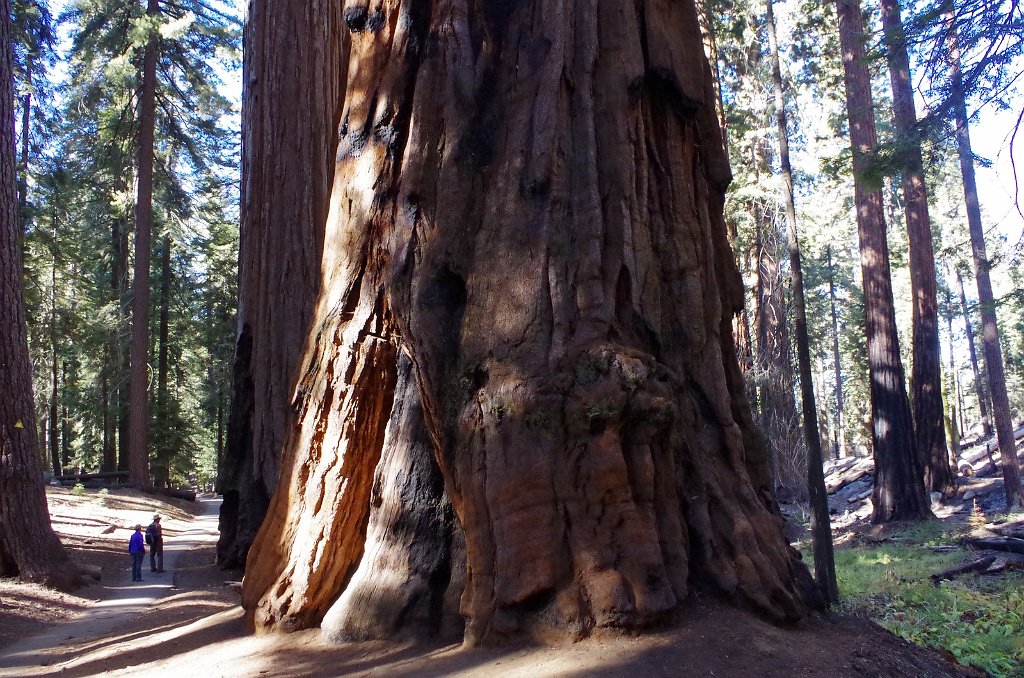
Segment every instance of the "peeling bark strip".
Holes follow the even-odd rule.
[[[307,80],[329,71],[343,74],[337,116],[333,176],[326,227],[303,221],[299,236],[322,242],[321,286],[294,386],[294,422],[283,449],[282,478],[249,555],[242,598],[250,623],[258,629],[294,629],[322,624],[331,637],[372,637],[453,624],[446,601],[459,589],[468,642],[492,641],[549,627],[577,636],[601,626],[642,627],[671,618],[693,588],[712,591],[777,620],[797,620],[815,599],[808,573],[771,512],[765,452],[750,420],[729,327],[743,296],[722,220],[723,191],[729,180],[694,8],[689,3],[544,0],[476,3],[463,0],[348,0],[337,23],[327,6],[309,4],[297,31],[326,26],[323,49],[337,57],[337,70],[279,70]],[[249,45],[246,60],[291,59],[292,36],[285,31]],[[249,22],[283,27],[295,4],[253,1]],[[430,480],[438,471],[465,538],[465,571],[459,567],[461,543]],[[296,200],[268,182],[246,209]],[[271,82],[247,80],[247,102],[257,101],[284,76],[266,73]],[[256,170],[273,176],[289,159],[268,152]],[[266,315],[252,323],[254,345],[277,326]],[[252,153],[270,140],[246,132]],[[250,236],[283,225],[263,222]]]

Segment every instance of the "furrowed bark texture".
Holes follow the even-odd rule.
[[[17,215],[12,83],[10,26],[11,6],[9,0],[0,0],[0,395],[0,549],[0,576],[19,576],[23,579],[69,590],[82,583],[82,577],[72,563],[51,527],[38,454],[38,438],[22,291],[21,225]]]
[[[956,142],[961,169],[973,260],[981,317],[981,335],[996,435],[999,447],[1007,510],[1012,510],[1014,506],[1024,506],[1024,487],[1021,483],[1011,411],[1006,388],[1005,372],[994,296],[989,273],[991,266],[987,253],[974,167],[974,163],[961,69],[957,31],[952,19],[947,19],[950,23],[948,56],[952,83],[953,110],[956,127]]]
[[[261,11],[249,13],[244,35],[247,58],[244,63],[243,142],[238,330],[233,371],[233,391],[224,456],[221,460],[218,491],[223,494],[217,561],[226,567],[240,567],[264,518],[280,474],[280,457],[294,414],[289,405],[321,281],[320,266],[337,135],[344,57],[335,39],[341,11],[327,12],[325,3],[285,2],[274,18]],[[259,49],[258,45],[276,44],[275,50]]]
[[[136,188],[134,252],[135,257],[132,293],[130,396],[128,415],[128,461],[129,485],[138,488],[153,487],[149,472],[149,337],[151,235],[153,220],[153,174],[155,147],[155,121],[157,62],[159,57],[159,38],[155,28],[148,37],[143,59],[143,67],[138,107],[138,132],[136,142],[136,163],[137,167]],[[147,17],[154,18],[160,15],[159,0],[147,0]]]
[[[882,20],[888,52],[887,56],[893,97],[894,122],[904,148],[902,154],[902,188],[904,197],[910,266],[913,323],[912,362],[910,381],[914,431],[928,492],[940,492],[946,500],[956,495],[955,480],[946,447],[942,396],[935,261],[920,138],[916,129],[917,121],[905,33],[900,14],[899,0],[881,0]]]
[[[872,438],[875,462],[875,479],[872,521],[877,522],[905,519],[922,519],[931,515],[920,463],[916,450],[912,418],[898,346],[885,219],[881,191],[868,185],[872,159],[878,147],[869,76],[863,45],[864,32],[859,0],[837,0],[837,6],[855,180],[855,198],[865,303],[866,327],[872,413]]]
[[[296,423],[284,445],[281,480],[248,558],[243,597],[249,623],[259,629],[294,629],[322,624],[342,638],[394,633],[405,619],[447,619],[445,601],[464,580],[460,606],[468,642],[491,641],[550,628],[576,636],[600,626],[641,627],[670,618],[694,588],[715,592],[777,620],[798,620],[813,601],[813,585],[772,512],[765,452],[750,420],[729,326],[742,294],[722,218],[723,191],[730,178],[713,105],[714,96],[693,5],[649,0],[635,4],[596,0],[483,3],[384,0],[345,3],[340,25],[332,5],[304,4],[343,73],[330,209],[323,235],[322,283],[292,403]],[[407,487],[428,488],[437,471],[465,536],[465,574],[457,572],[459,535],[444,518],[445,497]],[[252,3],[249,20],[281,26],[293,3]],[[409,357],[429,447],[418,432],[400,355]],[[424,593],[409,593],[385,579],[396,562]],[[449,564],[417,555],[418,544],[450,544]],[[285,60],[295,57],[273,41],[252,47]],[[293,199],[273,191],[252,200]],[[262,97],[257,80],[247,96]],[[298,77],[317,78],[307,67]]]

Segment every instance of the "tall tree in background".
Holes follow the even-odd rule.
[[[872,180],[872,165],[878,146],[869,73],[864,52],[864,31],[859,0],[837,0],[850,138],[853,155],[855,198],[864,293],[872,418],[872,438],[875,467],[872,521],[877,522],[905,519],[923,519],[931,516],[913,431],[913,425],[898,344],[882,192]]]
[[[107,0],[72,0],[65,16],[71,27],[68,80],[53,163],[72,177],[63,203],[69,204],[69,217],[91,248],[81,267],[93,279],[109,280],[102,300],[93,299],[90,305],[107,335],[104,344],[87,343],[90,355],[78,343],[68,352],[85,359],[86,379],[77,390],[95,389],[94,403],[106,403],[76,412],[87,429],[100,431],[93,449],[101,450],[103,467],[128,470],[129,430],[126,413],[129,396],[131,331],[144,329],[141,322],[129,323],[129,306],[135,305],[134,318],[146,323],[157,314],[154,305],[167,305],[166,336],[144,338],[136,331],[134,350],[143,357],[135,362],[136,395],[146,396],[150,385],[160,385],[160,365],[149,370],[149,351],[162,351],[174,367],[165,371],[166,386],[158,399],[138,401],[150,413],[140,421],[148,431],[134,465],[150,483],[150,470],[159,473],[159,483],[184,482],[183,461],[200,447],[202,457],[213,451],[213,433],[203,433],[205,395],[197,386],[222,380],[223,374],[211,381],[203,354],[215,343],[205,344],[205,334],[187,325],[200,323],[197,297],[201,282],[191,271],[204,269],[211,240],[209,229],[219,229],[236,198],[205,187],[220,185],[236,189],[228,168],[236,151],[229,129],[230,104],[218,91],[221,71],[230,71],[238,37],[232,18],[200,1],[142,4]],[[171,252],[168,295],[148,295],[151,267],[144,260],[156,253]],[[137,275],[131,276],[133,235],[145,241],[145,229],[134,228],[136,216],[151,227],[147,246],[134,248]],[[81,311],[70,311],[88,340],[98,331]],[[91,452],[84,443],[75,451],[87,466]],[[129,293],[132,284],[140,285],[139,294]],[[162,247],[166,236],[171,238],[171,249]],[[154,62],[152,45],[159,34]]]
[[[991,421],[988,415],[990,404],[985,380],[980,369],[975,342],[975,331],[970,315],[962,273],[957,268],[956,275],[959,290],[960,306],[964,327],[976,396],[978,400],[983,435],[987,437],[992,433]]]
[[[11,9],[9,0],[0,0],[0,392],[4,393],[0,401],[0,576],[16,576],[68,591],[84,581],[52,529],[39,465],[38,440],[22,292],[21,222],[17,215],[12,76]]]
[[[812,514],[811,521],[816,580],[827,603],[834,603],[839,597],[836,576],[829,508],[822,464],[823,460],[812,373],[803,276],[794,193],[793,172],[790,159],[788,127],[773,0],[766,0],[766,27],[768,31],[772,72],[773,93],[779,146],[780,168],[783,179],[789,255],[794,327],[796,335],[804,434],[807,451],[807,475]]]
[[[159,36],[157,21],[160,15],[159,0],[148,0],[147,17],[150,21],[143,24],[147,29],[137,113],[135,217],[134,250],[134,273],[132,285],[132,314],[128,460],[129,482],[136,487],[149,487],[152,483],[149,474],[149,384],[150,380],[149,339],[151,235],[153,223],[153,172],[155,149],[155,117]]]
[[[451,12],[414,2],[343,10],[337,3],[255,0],[247,20],[246,143],[246,181],[267,190],[247,194],[243,225],[253,269],[243,280],[242,307],[283,289],[261,266],[278,254],[264,249],[281,238],[322,245],[319,293],[289,299],[307,313],[301,368],[256,398],[294,393],[291,407],[276,410],[286,420],[281,479],[249,555],[242,597],[247,620],[260,628],[296,629],[318,624],[343,637],[436,620],[458,624],[452,607],[459,596],[469,642],[497,640],[550,625],[578,635],[600,626],[641,627],[674,614],[693,589],[705,587],[780,620],[801,617],[815,589],[767,507],[765,450],[754,445],[731,335],[731,317],[743,298],[722,218],[723,192],[729,180],[694,8],[691,3],[625,5],[611,0],[567,3],[540,11],[539,3],[490,4],[480,13]],[[301,158],[312,177],[313,211],[303,222],[264,221],[266,206],[302,202],[276,179]],[[311,146],[281,145],[280,128],[294,126],[297,112]],[[250,316],[253,344],[270,340],[277,318]],[[442,516],[449,498],[462,530],[418,515]],[[416,576],[385,577],[397,567]]]
[[[952,88],[951,102],[956,129],[956,144],[960,163],[973,261],[982,321],[982,338],[992,411],[1000,453],[1007,509],[1024,504],[1024,488],[1021,484],[1009,400],[1007,395],[1005,373],[993,292],[989,273],[990,263],[987,255],[974,167],[974,156],[971,146],[969,123],[960,64],[958,35],[953,25],[948,36],[948,62]]]
[[[830,244],[827,248],[827,259],[832,345],[832,352],[835,387],[836,413],[834,429],[835,433],[833,442],[836,458],[845,457],[848,451],[846,443],[843,388],[842,383],[842,367],[839,344],[839,325],[836,307],[836,297],[835,274],[832,257],[832,249]]]
[[[912,368],[910,382],[915,438],[925,476],[926,491],[941,493],[945,499],[956,495],[956,487],[946,448],[942,396],[936,279],[933,238],[924,173],[920,136],[916,128],[917,122],[906,37],[900,13],[899,0],[881,0],[882,20],[893,100],[893,109],[899,152],[910,260],[913,330]]]

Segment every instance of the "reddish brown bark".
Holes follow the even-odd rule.
[[[137,115],[138,127],[136,142],[136,202],[135,206],[134,265],[131,342],[130,399],[128,418],[128,463],[129,483],[136,488],[147,488],[153,486],[149,474],[149,329],[151,238],[153,218],[153,178],[155,122],[156,74],[159,45],[159,35],[154,28],[148,37],[145,49]],[[159,0],[148,0],[147,17],[154,18],[160,15]]]
[[[33,399],[31,365],[28,349],[22,288],[21,224],[17,214],[15,150],[13,132],[12,60],[10,26],[11,6],[9,0],[0,0],[0,321],[0,435],[0,576],[18,575],[23,579],[67,590],[81,584],[82,579],[51,528],[38,454],[38,435]]]
[[[245,45],[276,45],[276,49],[247,49],[243,75],[247,93],[242,108],[243,137],[238,328],[227,438],[218,474],[218,491],[223,493],[217,561],[228,567],[242,566],[279,479],[282,448],[294,422],[294,389],[321,282],[321,262],[334,166],[347,46],[340,39],[341,7],[319,3],[290,3],[282,7],[283,22],[270,21],[266,12],[251,13],[245,25]]]
[[[940,493],[947,499],[956,495],[956,486],[946,447],[942,396],[935,261],[920,139],[916,129],[917,120],[905,33],[900,15],[899,0],[881,0],[882,19],[893,98],[894,121],[901,146],[902,180],[908,240],[912,301],[913,335],[912,365],[910,382],[915,436],[925,478],[926,491]]]
[[[806,314],[806,308],[794,191],[794,183],[788,143],[788,125],[773,2],[766,0],[765,24],[768,32],[771,57],[773,90],[781,172],[783,180],[789,256],[794,328],[796,336],[804,435],[806,447],[807,483],[812,514],[811,527],[816,581],[827,603],[838,602],[839,595],[837,586],[828,500],[822,464],[823,460],[812,374]]]
[[[340,81],[340,91],[327,91],[327,120],[311,116],[314,138],[326,139],[336,180],[317,205],[328,218],[298,223],[299,237],[323,238],[319,293],[295,381],[280,481],[248,558],[242,598],[249,622],[261,629],[307,627],[327,620],[340,634],[374,635],[399,623],[385,596],[364,595],[361,582],[387,581],[387,563],[421,561],[405,539],[387,541],[373,510],[400,497],[395,449],[417,460],[415,478],[429,478],[431,465],[398,414],[406,403],[399,354],[410,360],[431,452],[466,538],[462,610],[469,642],[490,641],[552,627],[579,636],[596,627],[640,627],[671,618],[695,588],[716,593],[777,620],[798,620],[813,597],[806,570],[781,534],[781,521],[767,509],[765,458],[749,419],[729,326],[742,294],[722,219],[723,190],[730,180],[713,106],[713,92],[692,4],[648,1],[636,5],[600,0],[474,5],[387,0],[371,5],[256,1],[250,6],[250,62],[248,119],[269,109],[266,95],[294,75],[300,88]],[[272,184],[264,194],[249,194],[246,210],[295,199]],[[275,176],[292,160],[266,153],[253,171]],[[245,137],[261,155],[272,140],[249,129]],[[429,585],[436,596],[451,595],[451,582],[440,576]],[[314,39],[319,51],[312,63],[294,46]],[[250,328],[260,342],[276,319],[262,318]]]
[[[951,74],[953,111],[956,127],[956,139],[963,183],[967,216],[982,324],[982,340],[993,416],[1000,453],[1007,511],[1018,505],[1024,505],[1024,488],[1021,484],[1012,419],[1006,388],[1005,374],[993,293],[989,273],[990,263],[987,256],[974,168],[974,156],[971,146],[969,125],[960,66],[959,48],[954,25],[949,32],[951,44],[948,54]]]
[[[913,431],[913,424],[898,345],[883,202],[880,190],[869,185],[866,176],[877,148],[877,141],[869,74],[863,46],[864,33],[859,0],[837,0],[855,183],[855,195],[865,306],[867,343],[872,413],[872,437],[875,465],[872,521],[877,522],[904,519],[923,519],[931,516]]]

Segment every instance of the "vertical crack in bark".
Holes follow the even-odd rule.
[[[246,609],[259,626],[323,625],[330,638],[367,638],[455,623],[452,602],[461,588],[467,642],[486,642],[553,629],[579,636],[598,626],[644,627],[670,619],[694,586],[718,592],[776,619],[797,619],[807,607],[800,565],[760,493],[762,453],[747,410],[727,328],[738,290],[720,213],[728,172],[720,146],[695,12],[688,3],[645,0],[630,7],[604,0],[491,3],[439,0],[409,25],[399,21],[409,2],[382,0],[380,29],[372,29],[369,4],[348,3],[345,18],[352,30],[341,141],[325,246],[317,341],[311,340],[297,426],[288,445],[293,481],[278,491],[246,574]],[[451,559],[425,556],[424,544],[452,550]],[[424,489],[439,472],[447,497]],[[311,546],[300,537],[315,526],[325,537]],[[464,533],[444,517],[448,499]],[[314,460],[315,436],[321,436],[325,454]]]

